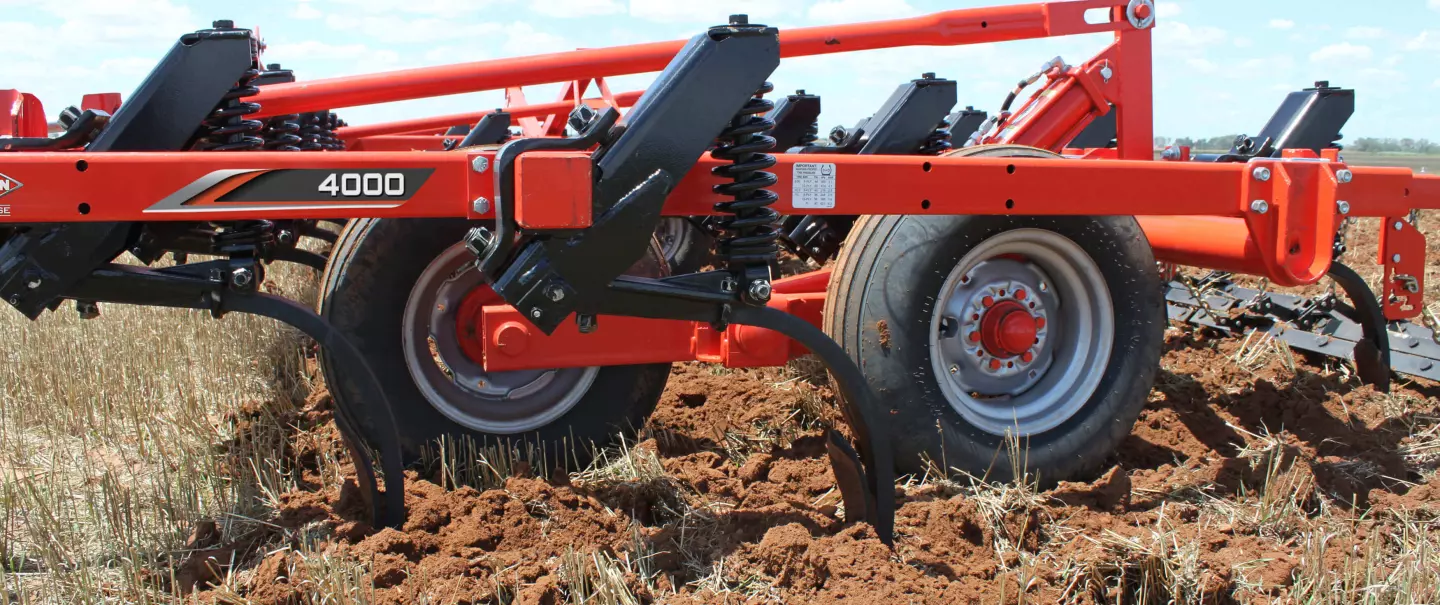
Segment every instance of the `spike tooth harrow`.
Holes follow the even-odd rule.
[[[71,298],[84,311],[111,302],[258,313],[296,325],[322,343],[339,422],[378,517],[394,525],[404,518],[401,466],[417,444],[438,436],[517,437],[548,448],[566,431],[599,437],[645,420],[672,361],[699,360],[738,366],[776,365],[813,351],[835,376],[858,448],[832,431],[828,448],[851,517],[873,522],[882,539],[891,540],[893,470],[911,470],[921,455],[947,450],[962,470],[1005,472],[995,453],[1012,429],[1059,457],[1035,463],[1051,481],[1088,473],[1116,443],[1084,427],[1134,421],[1154,373],[1164,317],[1232,331],[1262,330],[1303,349],[1355,357],[1364,379],[1384,386],[1389,370],[1430,377],[1437,350],[1423,343],[1391,352],[1389,328],[1424,337],[1424,330],[1401,322],[1422,312],[1424,236],[1403,216],[1440,205],[1440,179],[1403,169],[1348,167],[1328,145],[1264,136],[1212,161],[1153,161],[1151,146],[1151,1],[1082,0],[951,11],[916,18],[780,32],[739,18],[687,41],[600,49],[306,82],[266,76],[253,33],[224,24],[186,36],[127,102],[110,95],[88,97],[59,138],[46,139],[37,99],[0,90],[21,111],[0,122],[0,178],[0,296],[30,318]],[[975,145],[945,153],[953,94],[938,116],[902,102],[845,134],[855,145],[815,146],[811,135],[776,154],[757,95],[780,58],[901,46],[971,44],[1109,31],[1116,41],[1079,66],[1051,61],[1034,80],[1040,91],[966,135]],[[346,127],[328,109],[487,89],[508,90],[504,110]],[[255,290],[268,261],[321,262],[294,251],[299,235],[333,242],[318,315]],[[776,279],[773,254],[775,213],[800,217],[847,240],[834,268]],[[685,218],[713,230],[730,259],[723,270],[669,275],[651,239],[662,216]],[[1334,257],[1333,237],[1345,218],[1370,216],[1398,226],[1382,241],[1383,303]],[[1220,278],[1160,286],[1154,260],[1260,275],[1279,285],[1305,285],[1335,274],[1354,304],[1246,290]],[[161,269],[116,266],[112,259],[127,249],[148,262],[166,252],[219,254],[225,258]],[[604,77],[665,69],[644,93],[611,93]],[[1285,115],[1327,142],[1349,114]],[[527,105],[520,86],[567,82],[555,103]],[[364,444],[379,447],[387,484],[383,508]],[[475,121],[484,138],[444,130]],[[1082,135],[1112,148],[1068,149]],[[338,238],[318,224],[349,220]],[[1091,9],[1109,10],[1108,22],[1086,22]],[[968,111],[952,118],[974,127],[982,117]],[[584,98],[592,80],[601,97]]]

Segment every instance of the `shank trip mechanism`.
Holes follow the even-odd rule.
[[[773,148],[771,102],[760,97],[773,89],[766,80],[779,63],[778,31],[735,14],[728,23],[690,40],[628,113],[623,128],[613,107],[597,115],[576,115],[577,137],[517,139],[505,144],[494,157],[494,226],[472,228],[464,243],[477,257],[479,271],[491,280],[492,290],[544,333],[551,333],[572,315],[581,334],[594,331],[605,314],[768,328],[801,343],[822,361],[833,376],[858,446],[832,430],[827,445],[850,520],[869,520],[884,541],[892,541],[894,508],[894,464],[880,409],[858,367],[838,344],[809,322],[764,304],[771,298],[771,269],[779,249],[778,214],[770,207],[779,197],[767,188],[775,184]],[[715,192],[732,199],[715,204],[722,270],[657,278],[624,275],[649,250],[665,199],[706,151],[727,162],[713,173],[729,181],[713,187]],[[571,229],[523,229],[516,220],[516,165],[525,152],[597,148],[592,157],[591,226]]]

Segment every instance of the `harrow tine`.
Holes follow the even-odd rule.
[[[1354,305],[1348,305],[1335,299],[1331,293],[1310,299],[1281,293],[1263,292],[1238,286],[1224,278],[1210,279],[1201,287],[1184,280],[1171,281],[1167,298],[1170,318],[1175,321],[1235,334],[1246,331],[1264,332],[1296,349],[1342,359],[1351,359],[1361,380],[1382,392],[1388,392],[1392,372],[1440,381],[1440,344],[1435,341],[1433,331],[1421,325],[1409,322],[1386,322],[1378,300],[1363,279],[1348,266],[1335,261],[1328,274]]]

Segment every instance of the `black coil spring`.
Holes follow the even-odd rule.
[[[953,148],[951,126],[948,121],[943,120],[926,140],[917,153],[923,155],[939,155],[945,153]]]
[[[298,134],[301,128],[299,122],[300,116],[296,114],[285,115],[272,117],[267,123],[263,135],[265,142],[264,149],[274,151],[299,151],[302,139]]]
[[[224,151],[255,150],[263,147],[265,142],[260,135],[266,124],[244,117],[261,111],[260,104],[241,100],[257,95],[260,89],[253,82],[260,74],[260,70],[252,68],[245,72],[235,86],[224,95],[218,107],[204,120],[202,128],[205,134],[198,139],[195,148],[199,150]]]
[[[304,151],[320,151],[325,149],[324,142],[326,138],[324,132],[322,112],[308,112],[300,115],[300,129],[298,133],[302,140],[299,147]]]
[[[764,133],[774,128],[775,122],[764,117],[775,105],[760,96],[773,91],[773,85],[767,81],[752,99],[748,101],[718,138],[718,144],[711,154],[716,158],[732,162],[712,169],[712,174],[734,181],[712,187],[715,193],[733,198],[733,201],[716,203],[713,209],[722,214],[716,217],[715,225],[724,232],[716,248],[716,256],[733,268],[770,263],[778,256],[779,213],[768,207],[778,201],[778,195],[767,189],[778,182],[776,175],[765,170],[776,165],[776,158],[766,153],[775,147],[777,141]]]
[[[815,142],[819,139],[819,134],[820,126],[818,122],[813,122],[800,137],[798,141],[799,145],[804,146],[809,145]]]
[[[330,151],[343,150],[346,146],[336,135],[335,130],[346,125],[344,121],[339,119],[333,112],[312,112],[300,115],[300,129],[298,134],[301,139],[300,149],[306,151]]]

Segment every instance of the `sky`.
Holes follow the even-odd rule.
[[[166,0],[0,0],[0,86],[38,94],[51,117],[89,92],[130,92],[182,34],[225,18],[258,30],[269,46],[264,59],[293,68],[302,80],[587,48],[687,38],[735,13],[749,13],[752,22],[787,28],[900,17],[952,9],[1021,3],[1008,0],[429,0],[256,0],[226,2]],[[1346,137],[1440,138],[1440,0],[1172,0],[1159,2],[1155,46],[1155,134],[1199,137],[1258,132],[1285,94],[1321,79],[1357,90],[1357,111],[1345,131]],[[928,71],[959,81],[960,104],[994,111],[1015,82],[1057,55],[1076,65],[1105,47],[1111,36],[1103,34],[976,46],[900,48],[785,60],[771,79],[782,93],[799,87],[823,97],[822,130],[853,123],[875,111],[895,87]],[[351,125],[486,109],[503,105],[503,95],[494,91],[337,110]],[[639,90],[654,78],[652,73],[610,79],[614,91]],[[554,100],[555,86],[526,89],[531,102]]]

